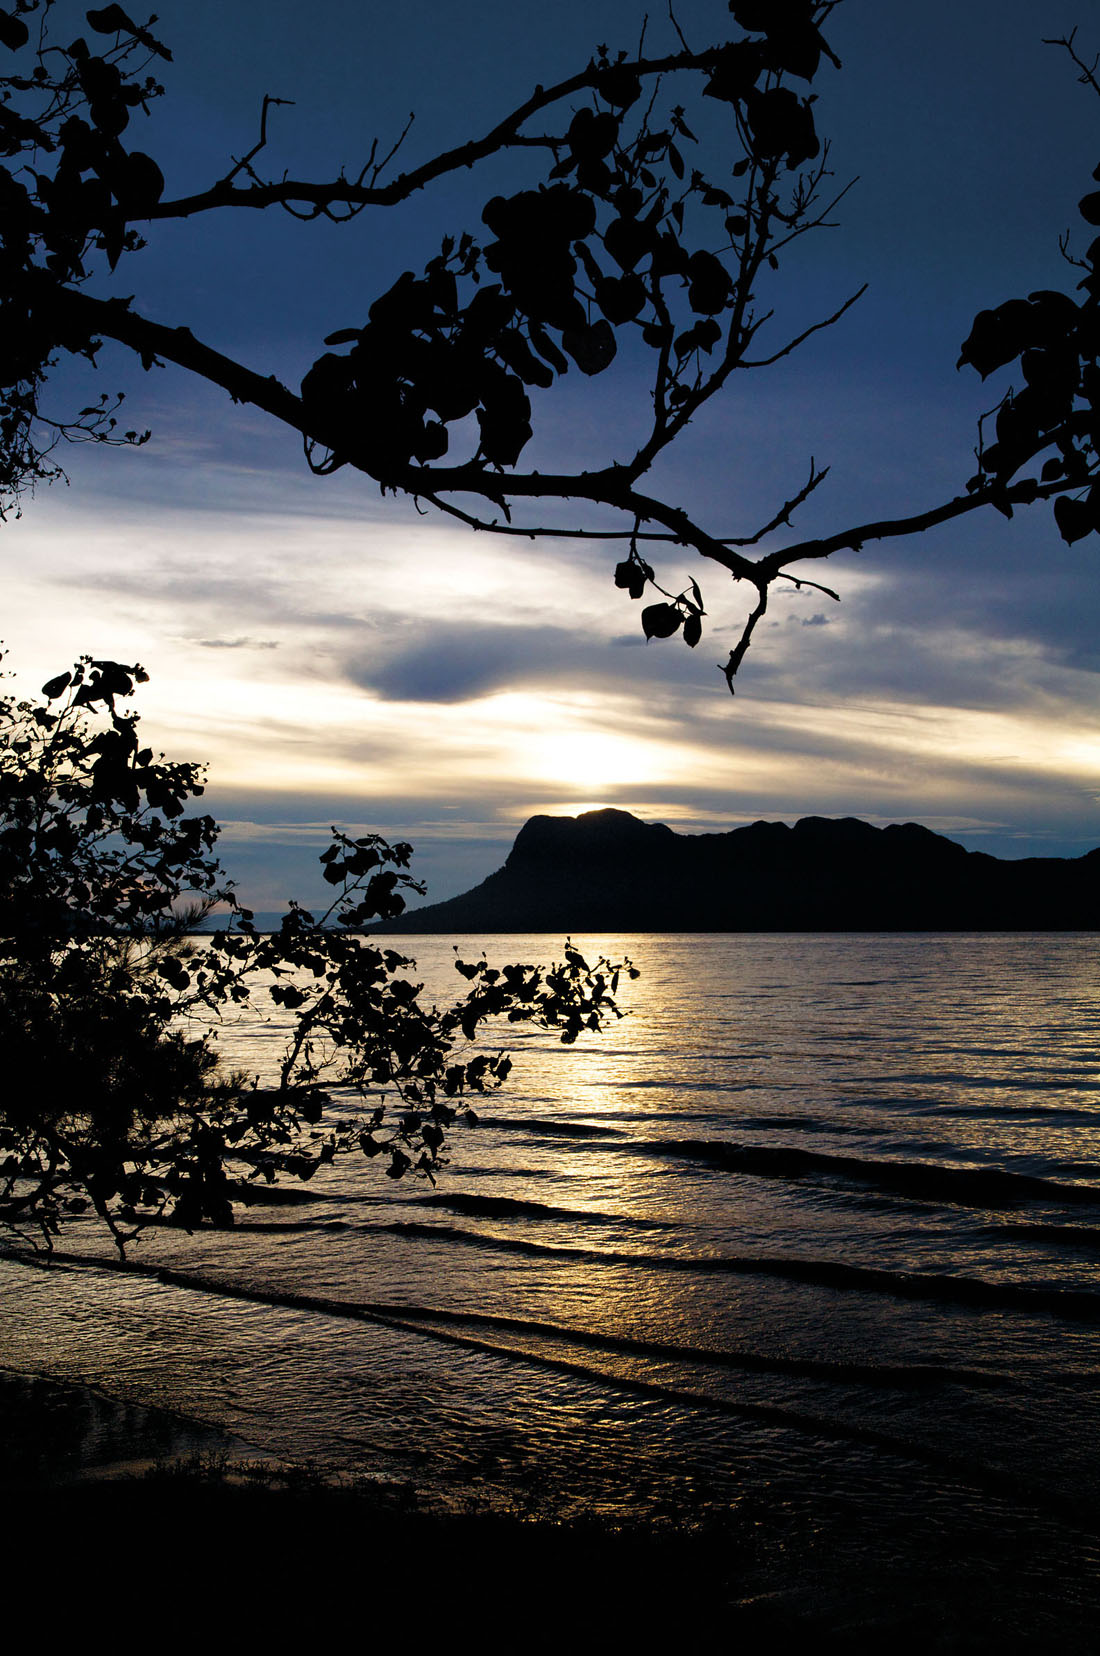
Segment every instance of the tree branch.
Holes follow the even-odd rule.
[[[725,665],[719,664],[719,669],[724,675],[731,695],[735,694],[733,680],[750,645],[753,633],[759,621],[766,612],[768,604],[768,585],[764,584],[759,587],[757,603],[747,620],[738,643],[730,653],[728,661]]]
[[[745,547],[757,544],[768,535],[783,525],[789,526],[791,514],[816,490],[829,474],[830,468],[826,467],[818,472],[815,460],[811,457],[810,474],[807,481],[795,496],[785,502],[767,523],[751,536],[742,538],[722,537],[722,544],[737,547]]]
[[[795,562],[826,557],[842,549],[858,550],[868,541],[914,535],[989,505],[1022,504],[1052,497],[1075,485],[1061,479],[1042,485],[1026,480],[1008,488],[992,484],[929,510],[898,519],[871,521],[823,538],[799,542],[754,562],[739,555],[735,546],[754,543],[780,524],[825,476],[822,471],[758,533],[744,541],[723,541],[704,532],[683,510],[633,489],[627,469],[616,466],[578,474],[498,474],[472,464],[457,468],[414,467],[384,483],[444,507],[438,496],[445,492],[471,492],[487,498],[578,498],[617,508],[641,520],[663,523],[676,543],[691,546],[732,573],[761,587]],[[99,300],[81,291],[63,290],[56,293],[56,301],[85,326],[131,347],[149,363],[162,356],[223,387],[235,400],[259,407],[308,438],[342,449],[341,434],[319,431],[307,417],[301,400],[274,378],[258,375],[196,339],[188,328],[169,328],[137,315],[124,300]],[[545,533],[580,538],[612,538],[616,532],[517,529],[515,533],[528,536]],[[474,527],[496,529],[493,525],[468,519]],[[347,461],[366,471],[351,452]]]
[[[915,535],[989,505],[1003,511],[1005,507],[1053,498],[1071,488],[1080,487],[1080,483],[1059,479],[1044,485],[1027,479],[1007,487],[997,484],[988,485],[930,510],[902,518],[869,522],[825,538],[800,542],[762,558],[756,568],[759,580],[770,581],[790,564],[806,559],[824,558],[844,549],[859,551],[866,542]]]
[[[232,173],[204,192],[156,204],[139,216],[142,220],[177,219],[223,207],[248,207],[260,210],[279,204],[310,203],[320,211],[337,203],[349,206],[391,206],[406,199],[439,178],[471,166],[504,149],[535,146],[553,149],[564,141],[548,137],[521,136],[519,129],[537,113],[581,91],[597,89],[603,69],[593,61],[584,70],[548,88],[537,86],[531,96],[480,138],[452,148],[383,185],[341,178],[329,183],[285,180],[245,187],[232,184]],[[684,52],[626,63],[621,66],[642,77],[709,68],[717,59],[719,47],[696,53]]]
[[[766,358],[755,360],[742,359],[735,366],[744,369],[752,369],[770,366],[790,354],[814,334],[835,324],[866,292],[869,284],[865,283],[844,302],[832,315],[809,326],[781,349]]]
[[[263,377],[198,340],[187,327],[171,328],[141,316],[130,308],[130,301],[121,298],[101,300],[81,290],[62,288],[51,282],[43,284],[49,288],[48,304],[88,333],[101,334],[129,347],[141,357],[144,367],[152,367],[158,358],[166,358],[226,390],[235,402],[255,405],[304,435],[318,435],[310,432],[301,400],[273,377]]]
[[[1043,43],[1058,46],[1064,48],[1080,72],[1080,83],[1088,86],[1100,96],[1100,82],[1097,78],[1096,71],[1100,61],[1100,55],[1094,58],[1091,65],[1087,64],[1076,51],[1074,43],[1076,38],[1077,31],[1075,27],[1068,37],[1052,38],[1044,37]]]

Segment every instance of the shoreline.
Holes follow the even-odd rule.
[[[0,1373],[0,1491],[10,1516],[7,1563],[23,1601],[49,1604],[51,1626],[78,1629],[103,1610],[163,1619],[174,1604],[195,1635],[239,1627],[240,1633],[311,1636],[350,1595],[364,1633],[378,1637],[428,1630],[522,1640],[540,1650],[565,1639],[628,1641],[741,1639],[750,1651],[781,1635],[814,1639],[821,1648],[950,1651],[1092,1649],[1095,1604],[1022,1594],[1013,1574],[1013,1553],[1026,1553],[1027,1536],[1004,1536],[1005,1558],[994,1579],[970,1575],[966,1560],[947,1559],[937,1579],[913,1572],[878,1582],[842,1552],[816,1560],[775,1536],[767,1513],[730,1512],[694,1526],[663,1519],[619,1523],[596,1517],[570,1520],[489,1510],[487,1496],[471,1485],[463,1512],[420,1509],[413,1486],[282,1463],[201,1422],[113,1399],[90,1387],[2,1369]]]
[[[24,1598],[56,1598],[56,1580],[63,1576],[67,1596],[59,1614],[78,1624],[124,1569],[126,1614],[159,1609],[185,1582],[188,1617],[240,1619],[250,1633],[314,1627],[314,1592],[339,1579],[367,1594],[366,1630],[378,1636],[407,1631],[409,1615],[439,1614],[448,1630],[516,1635],[536,1612],[539,1629],[612,1638],[654,1632],[707,1634],[717,1626],[784,1628],[802,1623],[738,1601],[736,1577],[741,1548],[733,1526],[694,1531],[661,1524],[621,1526],[598,1520],[559,1521],[481,1510],[482,1497],[471,1488],[466,1512],[420,1510],[413,1486],[286,1464],[196,1420],[115,1399],[88,1385],[0,1368],[0,1494],[11,1519],[5,1561]],[[245,1606],[238,1599],[243,1585],[263,1587]],[[283,1579],[284,1560],[291,1563],[294,1587]],[[428,1597],[418,1604],[417,1576]]]

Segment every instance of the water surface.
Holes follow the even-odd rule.
[[[72,1379],[227,1430],[266,1453],[412,1484],[424,1503],[691,1521],[734,1514],[761,1534],[746,1592],[792,1591],[792,1557],[802,1591],[873,1575],[883,1595],[937,1574],[1088,1612],[1096,1597],[1100,1338],[1100,1008],[1095,937],[1067,935],[638,936],[577,939],[584,952],[632,956],[643,975],[627,989],[629,1016],[576,1047],[506,1027],[516,1064],[508,1090],[481,1109],[482,1125],[457,1129],[439,1187],[382,1178],[375,1163],[342,1161],[294,1190],[295,1204],[250,1209],[235,1232],[148,1236],[136,1257],[185,1277],[123,1276],[99,1267],[41,1271],[0,1259],[0,1366]],[[439,1000],[460,991],[451,942],[468,958],[547,959],[549,938],[400,939]],[[284,1039],[281,1023],[253,1017],[221,1037],[229,1061],[269,1075]],[[74,1230],[69,1246],[92,1255],[93,1235]]]

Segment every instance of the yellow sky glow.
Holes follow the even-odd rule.
[[[1059,807],[1087,817],[1100,782],[1094,675],[1060,668],[1043,679],[1034,645],[1001,644],[1008,690],[996,707],[898,694],[821,693],[839,656],[868,642],[840,613],[829,631],[802,632],[797,602],[754,649],[766,670],[729,700],[701,654],[699,681],[680,669],[697,658],[669,644],[622,649],[638,619],[609,579],[612,552],[587,564],[545,549],[536,565],[517,561],[512,547],[438,528],[432,533],[373,522],[172,512],[166,522],[138,507],[112,521],[83,517],[68,496],[53,494],[16,528],[5,596],[6,625],[21,689],[30,694],[83,650],[145,664],[152,675],[139,700],[145,738],[173,758],[208,762],[213,795],[233,796],[233,818],[265,815],[259,796],[286,796],[286,819],[374,821],[379,801],[396,810],[407,801],[410,838],[441,809],[483,826],[615,805],[689,829],[766,817],[814,814],[971,821],[997,829],[1021,809],[1037,817]],[[471,635],[493,657],[493,628],[506,628],[517,672],[481,678],[467,656],[447,678],[448,640]],[[386,699],[374,667],[423,648],[424,669],[390,681],[425,699]],[[851,600],[886,580],[882,572],[845,570],[844,596]],[[981,641],[944,633],[944,661],[964,662]],[[731,618],[707,588],[715,610],[715,655],[732,635]],[[578,647],[559,671],[547,632]],[[523,674],[523,635],[530,636],[534,671]],[[1025,692],[1034,670],[1038,690],[1013,700],[1014,673]],[[783,675],[812,649],[811,668]]]

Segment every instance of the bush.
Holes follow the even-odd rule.
[[[512,1069],[508,1055],[475,1047],[485,1020],[499,1018],[556,1029],[565,1043],[619,1013],[615,1000],[621,971],[636,975],[630,963],[588,962],[567,942],[562,963],[550,966],[455,961],[466,990],[444,1010],[424,1002],[412,960],[361,935],[364,925],[402,912],[405,891],[423,891],[408,873],[410,846],[336,832],[321,860],[333,902],[317,917],[292,901],[277,932],[261,935],[216,860],[217,824],[187,809],[205,788],[201,765],[171,763],[139,743],[137,713],[119,709],[147,677],[142,668],[86,658],[44,686],[41,704],[0,696],[0,1057],[11,1084],[0,1112],[0,1225],[50,1252],[67,1219],[91,1210],[108,1229],[120,1252],[150,1223],[227,1226],[255,1180],[306,1179],[340,1154],[363,1154],[396,1180],[412,1174],[434,1181],[456,1121],[477,1122],[469,1099],[499,1089]],[[223,1070],[216,1052],[216,1024],[226,1014],[258,1000],[294,1015],[275,1085]],[[189,937],[197,922],[220,909],[226,922],[200,946]]]

